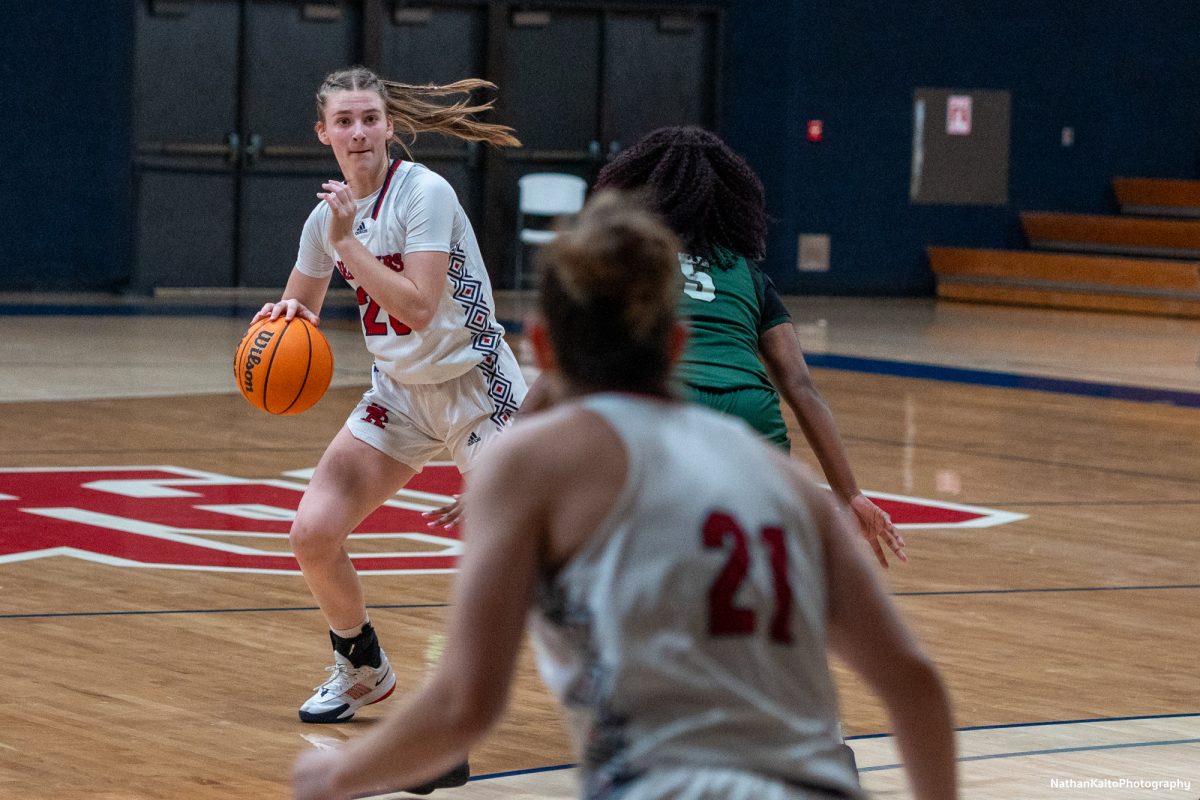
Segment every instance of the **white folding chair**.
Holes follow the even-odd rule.
[[[518,244],[515,264],[514,287],[518,293],[524,290],[524,264],[526,247],[540,246],[552,241],[556,234],[553,230],[528,227],[529,217],[553,218],[561,215],[578,213],[583,208],[587,187],[586,180],[576,175],[561,173],[529,173],[518,179],[519,200],[518,205]]]

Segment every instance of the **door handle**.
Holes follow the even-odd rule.
[[[262,153],[263,148],[261,135],[252,132],[249,136],[243,151],[246,162],[248,166],[253,164]]]
[[[227,150],[226,160],[231,164],[236,164],[240,156],[240,135],[235,131],[227,134],[226,138]]]

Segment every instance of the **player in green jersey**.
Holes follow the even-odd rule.
[[[792,409],[835,494],[853,510],[880,564],[887,566],[884,545],[905,561],[905,543],[886,513],[860,492],[833,416],[810,376],[789,314],[768,277],[753,262],[765,257],[766,217],[763,185],[748,164],[717,136],[697,127],[670,127],[654,131],[610,161],[599,174],[596,187],[637,191],[646,205],[661,216],[682,240],[685,252],[679,256],[685,295],[680,312],[689,318],[689,340],[677,372],[684,393],[696,402],[741,417],[781,448],[791,448],[780,407],[780,395]]]

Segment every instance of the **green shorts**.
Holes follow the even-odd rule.
[[[785,451],[790,453],[790,441],[787,428],[781,412],[780,397],[773,388],[755,387],[727,390],[712,390],[686,385],[683,389],[684,395],[688,400],[705,406],[713,410],[743,419],[769,441]]]

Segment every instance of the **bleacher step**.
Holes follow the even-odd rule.
[[[1113,179],[1113,189],[1122,214],[1170,217],[1200,218],[1200,180],[1118,177]]]
[[[1200,317],[1200,263],[1177,261],[1039,252],[940,247],[928,247],[928,253],[937,281],[937,294],[944,298],[996,303],[1141,313],[1171,316]]]
[[[1156,258],[1200,259],[1200,220],[1165,219],[1042,212],[1020,212],[1022,227],[1030,244],[1033,248]]]

